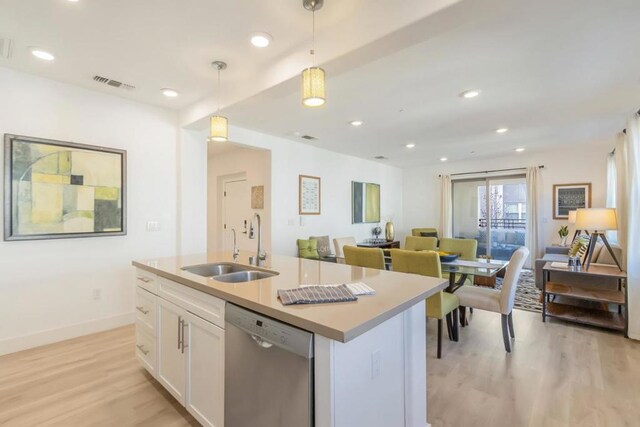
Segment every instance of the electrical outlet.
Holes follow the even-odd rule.
[[[381,368],[381,350],[377,350],[371,353],[371,378],[374,379],[380,376]]]
[[[93,289],[93,299],[96,300],[100,300],[101,298],[101,289],[97,288]]]

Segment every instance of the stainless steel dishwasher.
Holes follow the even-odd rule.
[[[313,334],[228,303],[225,310],[225,398],[224,423],[226,427],[312,427],[314,423],[314,391]]]

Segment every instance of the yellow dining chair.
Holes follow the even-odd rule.
[[[405,239],[405,250],[415,251],[428,250],[432,250],[432,251],[437,249],[438,239],[434,237],[425,237],[407,236]]]
[[[459,300],[456,295],[445,292],[438,292],[438,293],[426,299],[426,313],[427,317],[437,319],[438,323],[437,357],[441,359],[442,353],[442,339],[443,319],[446,318],[449,338],[456,340],[458,335],[458,314]],[[433,251],[424,251],[420,252],[397,249],[391,249],[391,255],[393,272],[399,272],[410,273],[439,278],[441,277],[441,267],[438,253]]]
[[[343,247],[345,262],[345,264],[355,266],[385,270],[385,262],[383,250],[379,248],[361,248],[347,245]]]
[[[477,258],[477,248],[478,242],[474,239],[465,239],[443,238],[440,241],[439,251],[460,254],[460,259],[465,260],[473,260]],[[465,281],[465,285],[472,285],[474,282],[474,275],[469,275]]]

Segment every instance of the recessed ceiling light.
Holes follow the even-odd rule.
[[[407,143],[405,146],[405,147],[410,149],[415,147],[417,145],[414,143]]]
[[[441,157],[440,160],[441,162],[445,162],[449,159],[446,157]]]
[[[48,61],[52,61],[56,58],[55,57],[54,55],[48,52],[38,48],[32,47],[30,50],[33,56],[34,56],[40,59]]]
[[[165,88],[161,89],[161,92],[164,96],[174,98],[172,97],[176,97],[180,94],[176,90],[168,88]]]
[[[515,151],[517,152],[521,152],[525,151],[525,148],[521,147],[520,148],[516,148]]]
[[[463,92],[458,96],[469,99],[470,98],[474,98],[480,95],[480,90],[468,90]]]
[[[508,132],[509,129],[507,128],[498,128],[497,130],[496,128],[496,133],[501,134]]]
[[[350,126],[351,125],[355,127],[358,127],[362,125],[363,123],[363,121],[361,120],[354,120],[350,122]]]
[[[79,0],[67,0],[70,2],[79,2]]]
[[[251,39],[250,40],[252,45],[256,47],[263,48],[269,46],[271,42],[273,39],[271,35],[267,33],[261,32],[257,33],[255,33],[251,35]]]

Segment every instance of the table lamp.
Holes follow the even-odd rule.
[[[580,230],[592,231],[591,237],[587,251],[587,258],[585,264],[585,269],[589,268],[598,238],[602,239],[607,249],[618,267],[622,271],[621,266],[614,253],[606,237],[605,231],[617,230],[617,221],[615,209],[609,208],[590,208],[588,209],[578,209],[576,213],[576,228]]]
[[[577,211],[573,210],[568,212],[568,223],[571,224],[575,224],[576,222]],[[580,235],[583,230],[576,228],[573,238],[571,242],[575,242],[576,238]],[[585,231],[586,234],[589,235],[589,231]]]

